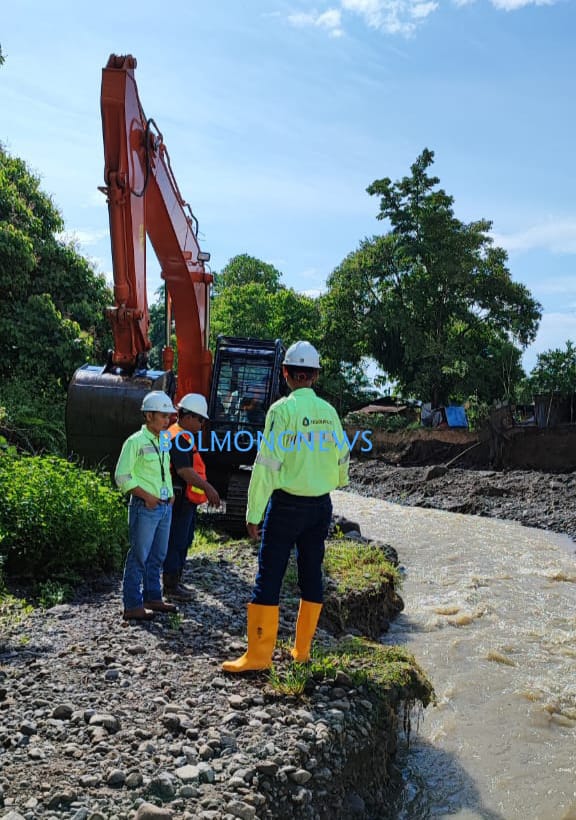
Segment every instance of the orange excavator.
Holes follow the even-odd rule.
[[[105,164],[105,186],[99,189],[107,196],[112,251],[115,305],[107,310],[115,343],[104,366],[85,365],[77,370],[70,383],[66,413],[68,449],[88,464],[113,464],[124,440],[142,424],[140,407],[143,396],[152,389],[162,389],[177,400],[186,393],[196,392],[208,397],[212,432],[229,445],[204,452],[209,477],[226,499],[228,516],[242,518],[248,475],[244,468],[253,462],[257,448],[248,446],[262,424],[267,407],[283,393],[281,366],[283,351],[280,341],[220,337],[213,363],[209,345],[209,320],[211,273],[205,268],[211,254],[201,250],[198,241],[198,221],[179,191],[162,134],[153,119],[147,119],[141,105],[134,75],[137,60],[131,55],[111,55],[102,73],[101,102]],[[161,371],[148,369],[148,354],[151,348],[146,288],[146,236],[150,239],[166,285],[166,340]],[[174,352],[169,343],[173,323],[177,340],[177,378],[173,370]]]

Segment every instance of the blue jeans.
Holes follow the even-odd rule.
[[[252,603],[264,605],[278,605],[281,586],[292,548],[295,544],[299,584],[302,600],[318,603],[323,603],[322,565],[325,548],[325,541],[331,520],[332,506],[329,494],[317,497],[295,496],[279,490],[273,493],[266,510],[262,531],[262,538],[259,554],[259,567],[251,599]]]
[[[169,574],[179,574],[184,568],[188,550],[194,538],[196,514],[197,506],[185,498],[176,500],[172,513],[172,520],[167,554],[164,564],[164,573]]]
[[[172,511],[171,504],[159,503],[155,509],[147,509],[142,499],[132,496],[129,504],[128,515],[130,548],[126,558],[123,581],[123,601],[125,610],[141,607],[144,601],[154,601],[161,600],[162,594],[160,576],[167,551]]]

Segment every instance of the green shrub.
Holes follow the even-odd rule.
[[[4,380],[0,387],[0,433],[20,450],[34,454],[45,452],[65,456],[66,448],[66,439],[64,419],[66,400],[65,391],[54,384],[41,386],[20,379]]]
[[[68,584],[52,580],[48,580],[39,584],[37,592],[38,598],[38,603],[41,608],[46,609],[62,604],[67,601],[71,600],[73,596],[73,588]]]
[[[469,397],[464,404],[468,421],[469,429],[472,431],[479,431],[486,423],[490,414],[490,408],[487,402],[480,399],[477,394]]]
[[[3,500],[0,510],[0,531],[3,536],[0,546],[0,555],[4,556],[6,573],[44,578],[77,574],[83,575],[120,568],[127,546],[127,521],[126,508],[122,497],[105,476],[79,467],[57,456],[15,456],[11,454],[0,454],[0,496]]]

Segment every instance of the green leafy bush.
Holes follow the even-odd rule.
[[[479,431],[486,423],[490,415],[490,407],[487,402],[480,399],[476,393],[468,397],[464,404],[469,427],[470,431]]]
[[[0,510],[0,531],[3,536],[0,546],[0,551],[7,574],[25,575],[40,579],[77,574],[86,575],[120,568],[128,545],[127,534],[126,509],[122,497],[105,476],[81,468],[56,456],[16,456],[9,454],[0,454],[0,496],[3,500]]]
[[[72,599],[73,595],[73,588],[68,584],[51,580],[47,580],[40,584],[37,591],[39,607],[47,609],[65,602]]]
[[[17,378],[3,381],[0,387],[0,434],[20,450],[34,454],[45,452],[64,455],[66,451],[66,440],[64,419],[66,399],[64,391],[53,384],[43,386]]]

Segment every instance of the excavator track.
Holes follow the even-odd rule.
[[[237,470],[230,476],[226,501],[226,512],[224,522],[225,529],[232,535],[239,536],[246,534],[246,515],[248,488],[251,474],[249,470]]]

